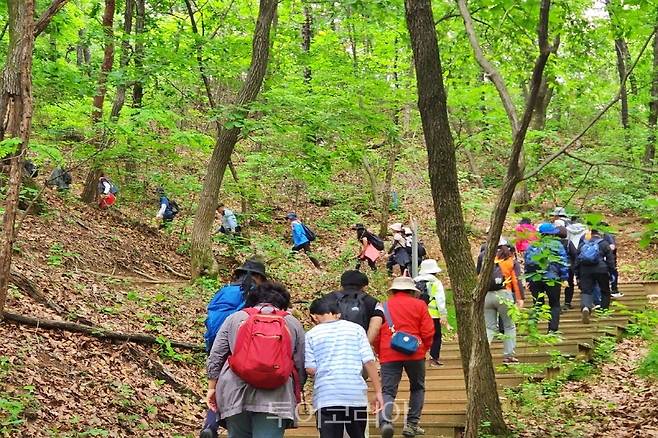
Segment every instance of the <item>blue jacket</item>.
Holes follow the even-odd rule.
[[[525,253],[525,275],[541,272],[543,280],[563,281],[569,279],[569,269],[570,263],[565,249],[560,240],[554,238],[544,239],[534,242]],[[537,261],[534,260],[534,257],[542,257],[547,250],[551,256],[559,258],[559,261],[550,261],[545,268],[542,266],[537,266]],[[540,280],[530,279],[530,281],[542,281]]]
[[[296,220],[291,223],[292,233],[292,240],[295,247],[300,246],[305,244],[309,242],[309,240],[306,235],[304,228],[300,220]]]

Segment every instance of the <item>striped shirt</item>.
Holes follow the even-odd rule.
[[[344,320],[339,320],[318,324],[306,334],[305,343],[305,368],[317,369],[314,380],[313,403],[314,409],[336,406],[361,407],[367,406],[367,386],[362,376],[363,365],[375,359],[365,331],[360,325]]]

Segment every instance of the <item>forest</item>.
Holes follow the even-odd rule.
[[[383,302],[397,272],[387,272],[383,256],[395,249],[395,223],[409,227],[414,249],[419,241],[440,267],[447,305],[441,369],[428,369],[422,425],[426,436],[651,436],[658,431],[658,309],[658,168],[656,158],[658,111],[658,3],[653,0],[88,0],[9,0],[0,2],[0,51],[4,61],[0,85],[0,212],[3,218],[0,245],[0,436],[77,437],[102,436],[197,437],[204,425],[208,379],[203,341],[209,302],[248,260],[257,259],[267,266],[267,278],[285,285],[290,294],[290,312],[308,330],[315,324],[308,310],[313,300],[338,289],[342,272],[353,268],[363,242],[355,224],[362,224],[387,244],[373,270],[361,269],[369,278],[368,292]],[[539,224],[567,217],[615,237],[615,278],[624,297],[594,315],[592,327],[581,326],[581,291],[576,289],[574,309],[563,309],[560,331],[544,333],[553,306],[528,295],[511,314],[518,331],[517,366],[501,365],[503,342],[487,340],[484,305],[499,268],[497,251],[522,218]],[[313,231],[312,250],[299,246],[294,234],[298,218]],[[285,437],[317,436],[312,415]],[[240,233],[226,232],[227,208],[240,224]],[[545,255],[539,266],[544,273],[556,259]],[[311,378],[301,391],[312,400]],[[371,417],[370,434],[379,437],[380,430]],[[527,272],[519,282],[533,282]]]

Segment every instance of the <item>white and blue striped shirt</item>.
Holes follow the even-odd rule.
[[[305,367],[316,369],[313,396],[313,405],[316,410],[326,407],[340,406],[359,407],[367,406],[367,386],[362,376],[363,365],[375,359],[365,331],[360,325],[344,320],[338,320],[319,324],[306,334],[305,343]]]

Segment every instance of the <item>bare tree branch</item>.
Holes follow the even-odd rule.
[[[658,173],[658,168],[639,167],[624,163],[616,162],[595,162],[582,158],[571,153],[566,150],[563,154],[573,159],[588,165],[592,167],[615,167],[626,168],[643,172],[648,173]]]
[[[206,92],[210,108],[215,110],[216,104],[212,90],[210,80],[206,72],[205,63],[203,58],[201,41],[195,42],[196,48],[196,56],[200,73]],[[194,11],[190,0],[185,0],[185,2],[193,32],[197,38],[201,38],[197,24]],[[218,131],[221,128],[218,120],[216,123]]]
[[[650,42],[656,32],[656,28],[646,40],[639,53],[635,61],[626,73],[626,74],[615,97],[609,102],[605,106],[574,138],[557,151],[544,160],[538,167],[525,175],[521,180],[526,180],[535,176],[539,173],[549,164],[561,155],[565,153],[568,149],[582,138],[591,128],[595,124],[599,121],[611,107],[618,102],[621,97],[622,90],[625,86],[626,82],[641,58]]]
[[[485,55],[482,49],[474,27],[473,20],[469,11],[465,0],[456,0],[464,23],[465,29],[476,59],[478,63],[494,85],[499,95],[504,107],[512,128],[512,135],[516,137],[519,127],[518,117],[514,103],[510,93],[502,77],[498,71]]]
[[[65,6],[68,0],[53,0],[50,6],[44,11],[35,24],[34,30],[34,34],[35,38],[39,36],[46,28],[55,14]]]

